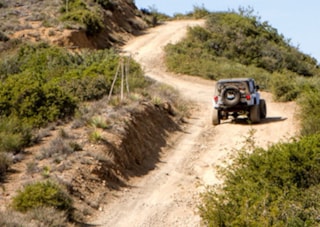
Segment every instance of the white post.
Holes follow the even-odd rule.
[[[123,58],[121,58],[121,103],[123,100],[123,94],[124,80],[124,67]]]
[[[127,58],[126,71],[126,85],[128,96],[129,94],[129,80],[128,82],[129,73],[130,67],[129,69],[130,63],[131,58],[129,57]]]

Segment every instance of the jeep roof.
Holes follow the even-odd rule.
[[[218,83],[233,82],[238,82],[249,81],[253,81],[254,83],[254,79],[250,78],[228,78],[230,79],[226,78],[228,79],[222,79],[218,80]]]
[[[252,89],[256,88],[258,89],[259,87],[255,85],[255,82],[253,78],[228,78],[226,79],[222,79],[218,80],[216,85],[216,89],[218,89],[219,85],[229,84],[230,85],[236,85],[237,83],[241,84],[241,82],[244,86],[243,89],[248,90],[246,89],[250,90],[250,94],[251,93],[255,91]],[[252,84],[252,86],[249,85]]]

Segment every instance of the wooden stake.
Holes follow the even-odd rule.
[[[110,90],[108,98],[108,103],[110,101],[113,89],[118,75],[120,68],[120,64],[119,62],[117,69],[117,70],[114,77]]]

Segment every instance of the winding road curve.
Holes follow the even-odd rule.
[[[258,146],[266,147],[272,143],[285,140],[296,135],[298,131],[298,124],[295,118],[297,107],[294,102],[286,103],[273,103],[271,94],[261,92],[262,97],[267,101],[268,114],[267,119],[256,125],[249,125],[245,123],[236,123],[229,121],[223,123],[215,127],[211,125],[211,104],[214,82],[184,75],[176,75],[167,71],[163,63],[163,47],[169,43],[175,43],[185,36],[187,26],[203,25],[204,21],[187,20],[169,22],[149,30],[143,35],[132,39],[122,50],[134,57],[143,67],[147,76],[164,83],[168,83],[180,91],[181,95],[195,103],[196,107],[184,131],[175,137],[169,146],[165,148],[160,162],[155,169],[145,176],[131,180],[132,188],[116,192],[106,203],[97,216],[93,218],[93,224],[101,226],[131,227],[156,226],[178,226],[191,227],[200,226],[200,218],[197,212],[198,197],[206,185],[211,185],[219,182],[216,176],[215,166],[227,161],[229,153],[243,146],[243,142],[253,128],[255,141]]]

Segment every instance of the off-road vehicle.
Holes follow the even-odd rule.
[[[216,82],[214,95],[213,99],[213,103],[212,124],[216,125],[220,124],[221,120],[226,120],[231,116],[235,119],[239,116],[246,116],[250,123],[259,123],[261,119],[266,118],[266,111],[267,113],[266,103],[264,99],[260,99],[259,86],[256,85],[254,79],[250,78],[232,78],[230,79],[222,79]]]

